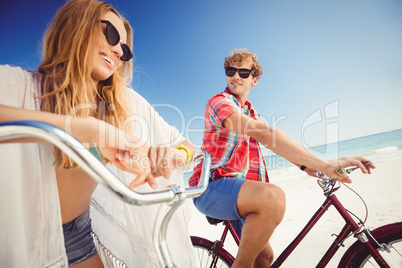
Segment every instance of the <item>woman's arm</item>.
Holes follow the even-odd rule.
[[[82,131],[84,130],[93,129],[96,124],[94,118],[88,117],[71,117],[45,112],[29,110],[2,105],[0,105],[0,122],[8,121],[25,120],[34,120],[44,122],[55,126],[64,130],[75,137],[82,143],[94,141],[96,136],[94,131]],[[44,141],[38,138],[29,138],[19,138],[12,140],[6,142],[32,142],[39,143]]]
[[[151,174],[148,156],[149,147],[146,143],[136,137],[132,136],[105,122],[92,117],[76,117],[60,115],[46,112],[29,110],[0,105],[0,122],[20,120],[35,120],[51,124],[64,130],[73,136],[82,143],[89,143],[96,144],[99,148],[103,156],[105,157],[113,164],[119,163],[118,167],[124,170],[138,175],[136,180],[140,182],[144,183]],[[3,141],[3,143],[14,142],[36,142],[34,143],[47,142],[38,138],[19,138],[9,141]],[[133,161],[120,163],[119,158],[123,153],[143,160],[140,162]]]

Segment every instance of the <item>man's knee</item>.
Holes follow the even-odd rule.
[[[278,224],[281,222],[284,216],[286,208],[286,198],[285,194],[281,188],[275,185],[270,185],[272,186],[270,190],[269,200],[267,200],[267,205],[272,214],[275,218]]]
[[[286,199],[285,194],[281,188],[275,185],[262,183],[252,182],[248,184],[244,183],[244,189],[242,188],[239,194],[239,198],[241,196],[240,203],[238,199],[238,205],[239,213],[245,217],[249,213],[258,213],[274,219],[278,224],[282,219],[284,215],[286,207]]]
[[[272,187],[271,191],[270,200],[271,200],[273,205],[277,208],[278,213],[283,214],[285,213],[286,207],[286,196],[283,190],[279,187],[275,185],[271,185]]]

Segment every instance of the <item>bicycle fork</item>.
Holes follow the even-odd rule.
[[[373,257],[379,266],[384,267],[390,267],[380,254],[373,245],[378,246],[378,247],[380,251],[384,251],[388,253],[392,252],[391,251],[388,245],[384,244],[380,244],[374,237],[371,233],[370,230],[364,227],[360,231],[355,234],[355,237],[363,244],[365,244],[372,254]]]

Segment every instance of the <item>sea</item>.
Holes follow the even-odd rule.
[[[348,156],[362,156],[370,160],[375,164],[376,162],[383,161],[401,159],[402,162],[402,129],[390,131],[366,136],[313,147],[306,149],[322,158],[327,159],[333,159]],[[285,176],[289,179],[296,178],[300,172],[294,165],[276,154],[272,154],[264,157],[269,173],[278,176]],[[187,182],[192,173],[187,171],[184,175],[184,181]]]

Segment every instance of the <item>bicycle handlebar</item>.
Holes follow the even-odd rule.
[[[24,137],[36,137],[47,141],[53,144],[59,148],[64,152],[96,181],[104,185],[124,201],[131,204],[138,205],[147,205],[166,202],[170,202],[175,199],[176,191],[170,188],[165,190],[145,193],[135,192],[129,188],[87,150],[82,144],[71,135],[63,130],[52,125],[39,121],[25,120],[23,121],[12,121],[0,123],[0,141]],[[183,191],[187,198],[193,198],[201,195],[205,190],[208,184],[210,164],[211,157],[206,151],[202,154],[197,156],[195,160],[205,159],[203,166],[200,183],[197,187],[187,188]]]
[[[316,174],[318,178],[317,181],[318,185],[323,189],[325,197],[332,193],[339,189],[340,185],[338,180],[328,177],[323,173],[319,171],[318,170]],[[353,171],[360,168],[357,166],[353,167],[352,167],[345,169],[345,173],[349,174]],[[373,162],[369,161],[363,164],[366,166],[368,166],[372,164],[372,163]],[[338,183],[338,187],[335,187],[336,183]]]
[[[157,254],[161,266],[168,267],[176,267],[172,261],[170,255],[166,242],[166,237],[168,225],[171,217],[175,210],[188,198],[194,198],[199,196],[205,191],[208,186],[211,162],[211,157],[209,153],[205,151],[195,157],[194,161],[200,161],[204,160],[201,172],[200,181],[197,187],[188,188],[184,188],[180,186],[174,185],[165,190],[145,193],[139,193],[132,190],[123,183],[79,142],[74,137],[63,130],[54,126],[40,121],[25,120],[23,121],[12,121],[0,123],[0,141],[4,141],[17,138],[28,137],[36,137],[48,141],[60,149],[65,153],[86,172],[95,180],[105,186],[124,201],[134,205],[147,205],[159,203],[167,204],[161,207],[158,211],[154,226],[153,241],[155,248],[158,249]]]
[[[326,176],[323,172],[319,171],[317,171],[316,175],[317,175],[319,179],[326,180],[337,180]],[[352,167],[345,169],[345,171],[348,175],[349,174],[353,171],[357,169],[359,169],[359,167],[357,166],[353,167]],[[372,162],[370,161],[364,163],[364,166],[368,166],[372,164]]]

